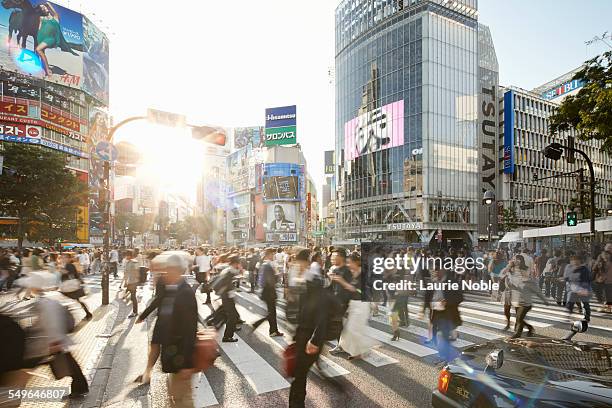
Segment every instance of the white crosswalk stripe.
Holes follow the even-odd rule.
[[[409,304],[410,325],[400,328],[403,337],[396,341],[391,340],[391,328],[386,307],[381,309],[382,315],[370,318],[370,323],[365,330],[366,335],[378,341],[380,345],[353,362],[348,361],[345,355],[329,355],[325,353],[320,356],[319,367],[313,366],[312,372],[321,377],[348,377],[367,366],[374,371],[398,363],[400,358],[425,358],[429,365],[439,362],[437,349],[423,342],[429,338],[428,320],[420,315],[422,306],[418,304]],[[268,333],[269,325],[265,322],[251,333],[251,326],[243,324],[243,329],[237,333],[238,343],[221,343],[222,328],[218,332],[219,346],[222,352],[216,366],[232,365],[254,395],[289,389],[290,379],[285,378],[277,360],[270,363],[270,350],[278,359],[291,341],[290,336],[270,337]],[[504,338],[511,333],[499,331],[505,327],[505,319],[501,305],[467,301],[459,308],[464,325],[457,328],[460,338],[451,344],[459,350],[479,343]],[[196,406],[205,407],[228,403],[223,400],[224,390],[215,388],[219,383],[219,376],[224,374],[217,369],[194,375],[192,386]],[[236,295],[236,306],[241,318],[248,322],[253,322],[263,317],[267,309],[266,304],[255,294],[242,291]],[[528,315],[529,322],[537,327],[547,327],[568,318],[558,312],[539,307]],[[287,322],[280,298],[277,309],[280,332],[290,333],[293,326]],[[142,305],[151,300],[153,288],[150,284],[139,289]],[[203,321],[211,311],[206,307],[200,305],[200,317]],[[206,296],[197,292],[198,304],[202,303]],[[271,345],[271,347],[261,347],[257,344]],[[337,342],[328,342],[333,346]]]

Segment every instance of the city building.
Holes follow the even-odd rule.
[[[604,216],[609,202],[612,198],[612,162],[607,154],[600,151],[601,141],[584,141],[579,139],[574,129],[551,138],[549,131],[549,117],[565,97],[577,93],[583,85],[580,81],[571,79],[580,67],[566,74],[530,91],[513,86],[501,89],[502,98],[500,110],[503,114],[502,131],[504,155],[503,172],[503,208],[516,214],[516,223],[519,228],[551,226],[565,223],[565,214],[569,207],[574,208],[579,212],[580,218],[585,218],[589,205],[589,172],[587,164],[582,155],[566,153],[561,160],[555,161],[545,158],[541,151],[551,143],[556,142],[579,149],[585,152],[593,163],[597,187],[595,197],[597,216]]]
[[[337,184],[335,237],[338,241],[363,240],[387,240],[407,242],[458,246],[474,244],[488,233],[488,212],[493,210],[482,205],[483,192],[490,190],[497,195],[501,194],[499,160],[498,67],[489,29],[477,22],[476,0],[450,1],[434,0],[345,0],[336,8],[336,61],[335,65],[336,97],[335,180]],[[493,217],[491,232],[497,235],[497,217]]]
[[[226,214],[226,239],[228,245],[239,246],[293,245],[300,244],[304,245],[313,238],[310,232],[317,228],[319,208],[317,191],[307,171],[306,160],[299,144],[265,146],[264,139],[264,127],[234,128],[232,142],[232,152],[227,156],[225,192],[221,196],[225,202]]]
[[[5,40],[0,47],[0,81],[2,86],[0,104],[0,151],[3,143],[22,143],[39,146],[42,151],[56,150],[66,155],[67,167],[89,184],[89,203],[85,200],[75,216],[75,232],[78,243],[102,244],[103,230],[109,226],[103,219],[99,192],[101,187],[102,163],[96,153],[95,146],[106,138],[108,125],[109,40],[88,18],[77,12],[59,5],[54,5],[59,22],[57,36],[66,36],[66,49],[49,49],[45,51],[47,66],[35,51],[30,43],[23,49],[17,44],[17,36],[10,36],[8,30],[16,23],[7,21],[14,15],[4,12],[0,18],[0,33]]]

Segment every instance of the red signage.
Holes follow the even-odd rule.
[[[85,141],[85,137],[79,134],[52,124],[50,123],[28,117],[22,117],[7,115],[0,113],[0,121],[22,124],[32,125],[49,129],[53,130],[57,132],[65,135],[73,139],[80,141]]]
[[[52,112],[45,108],[41,108],[41,119],[45,120],[78,132],[80,131],[80,123],[77,121],[66,117],[60,114]]]
[[[0,123],[0,134],[7,136],[25,137],[34,138],[39,138],[41,135],[41,128],[38,126],[24,124],[10,123]]]
[[[28,116],[28,107],[26,104],[22,104],[14,103],[10,102],[0,101],[0,112],[5,113],[22,116]]]

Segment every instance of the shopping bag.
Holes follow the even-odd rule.
[[[198,371],[204,371],[214,364],[214,362],[219,355],[218,344],[216,340],[216,331],[212,329],[207,329],[200,331],[196,334],[196,341],[195,343],[193,360],[194,368]]]
[[[283,352],[283,370],[286,377],[293,377],[294,375],[296,364],[296,343],[292,343],[287,346]]]

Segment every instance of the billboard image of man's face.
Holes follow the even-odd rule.
[[[268,206],[267,213],[267,229],[272,232],[288,232],[296,230],[295,221],[296,208],[294,204],[284,203],[282,204],[277,204]]]

